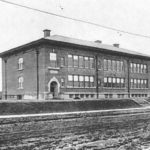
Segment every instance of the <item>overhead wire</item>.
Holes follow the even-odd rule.
[[[33,11],[35,11],[46,14],[62,18],[70,20],[79,22],[84,23],[95,26],[103,28],[109,30],[117,31],[118,32],[127,34],[140,37],[146,38],[150,38],[150,36],[142,34],[140,34],[136,33],[123,30],[108,26],[103,25],[96,23],[80,19],[70,17],[63,15],[58,14],[51,12],[43,10],[42,10],[28,6],[27,6],[20,4],[12,2],[5,0],[0,0],[0,2],[3,2],[8,4],[13,5],[24,8],[29,9]]]

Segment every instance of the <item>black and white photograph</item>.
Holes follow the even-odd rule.
[[[150,150],[150,0],[0,0],[0,150]]]

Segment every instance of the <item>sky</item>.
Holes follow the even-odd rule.
[[[60,35],[67,36],[80,39],[93,41],[101,39],[102,43],[111,45],[115,43],[119,43],[121,48],[124,48],[135,51],[145,54],[150,55],[150,38],[147,38],[135,36],[116,31],[114,31],[99,27],[73,21],[42,13],[8,4],[0,1],[0,52],[2,52],[21,45],[35,40],[43,37],[43,29],[50,29],[52,35]],[[146,36],[150,36],[150,0],[85,0],[22,0],[9,0],[7,1],[19,4],[54,13],[91,22],[105,26],[115,28],[129,32],[132,32],[137,34],[141,34]],[[0,61],[0,91],[2,88],[1,65]]]

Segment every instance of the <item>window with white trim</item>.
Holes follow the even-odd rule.
[[[18,69],[21,70],[23,69],[23,58],[19,58],[18,61]]]
[[[89,87],[89,76],[85,76],[85,87]]]
[[[50,66],[53,67],[57,67],[57,57],[56,53],[50,53]]]
[[[68,75],[68,86],[74,87],[73,86],[73,75]]]
[[[23,85],[24,79],[23,77],[19,77],[18,80],[18,87],[19,89],[23,89]]]

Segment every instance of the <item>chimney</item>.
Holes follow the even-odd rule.
[[[44,34],[44,38],[49,37],[50,37],[50,34],[51,30],[46,29],[42,31],[45,33]]]
[[[114,43],[116,44],[113,44],[113,46],[119,48],[119,44],[118,43]]]
[[[100,40],[96,40],[95,43],[102,43],[102,41]]]

